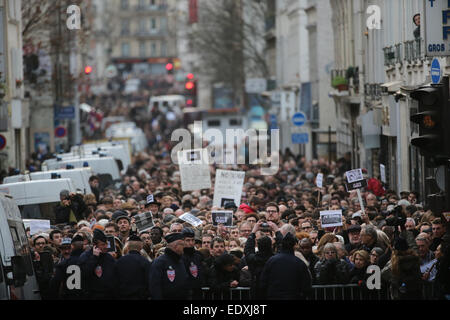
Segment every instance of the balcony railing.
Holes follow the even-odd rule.
[[[422,38],[417,39],[413,40],[402,43],[395,44],[395,45],[383,48],[384,54],[385,66],[392,66],[398,63],[401,64],[406,61],[409,63],[422,59],[424,56],[422,49]]]
[[[381,92],[382,94],[381,85],[378,83],[366,83],[365,86],[364,91],[365,89],[365,96],[371,100],[377,100],[375,101],[381,100]]]

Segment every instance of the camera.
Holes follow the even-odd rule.
[[[400,206],[396,206],[398,207],[395,207],[391,214],[393,215],[393,217],[387,218],[386,221],[386,225],[389,226],[397,227],[398,226],[404,226],[406,222],[407,219],[405,214],[403,212],[403,208]]]

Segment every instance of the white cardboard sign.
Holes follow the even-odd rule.
[[[192,225],[192,226],[197,227],[201,225],[202,225],[202,220],[201,220],[195,216],[190,213],[185,213],[178,218],[184,221],[187,222]]]
[[[224,208],[225,204],[234,200],[235,206],[240,207],[243,185],[244,184],[245,172],[243,171],[234,171],[217,169],[216,172],[216,176],[214,189],[213,206],[221,208]]]
[[[211,181],[207,149],[194,149],[192,150],[183,150],[178,152],[178,158],[180,171],[181,185],[182,191],[192,191],[211,188]]]
[[[342,226],[342,210],[332,210],[328,211],[321,211],[320,214],[321,224],[322,228],[335,227]]]
[[[364,180],[363,174],[362,173],[362,169],[354,169],[356,170],[351,170],[346,172],[346,175],[348,183],[352,183],[357,181]]]
[[[218,224],[222,224],[226,227],[232,227],[233,225],[233,211],[212,211],[212,222],[213,226],[217,226]]]
[[[318,173],[317,175],[316,182],[317,187],[322,188],[323,186],[323,175],[322,173]]]
[[[29,219],[23,219],[23,222],[25,226],[25,228],[30,228],[30,235],[34,235],[39,233],[44,232],[50,229],[50,220]]]
[[[387,181],[386,182],[386,177],[385,166],[382,164],[380,164],[380,172],[381,182],[386,183]]]

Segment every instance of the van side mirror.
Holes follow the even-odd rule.
[[[23,286],[25,284],[26,280],[26,268],[24,258],[21,256],[13,256],[11,260],[12,266],[12,270],[13,276],[14,286],[19,287]]]

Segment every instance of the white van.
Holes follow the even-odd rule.
[[[82,145],[80,146],[72,147],[72,153],[70,153],[74,155],[89,156],[93,156],[101,154],[106,154],[104,155],[113,157],[120,162],[118,164],[120,170],[123,175],[131,164],[131,157],[129,152],[124,145],[109,145],[104,146],[86,145]],[[57,156],[60,157],[60,155]]]
[[[31,253],[20,212],[18,206],[10,196],[6,195],[0,194],[0,300],[40,300],[39,288],[33,268]]]
[[[93,173],[99,177],[100,181],[100,190],[102,191],[106,187],[113,185],[117,182],[119,182],[121,177],[120,174],[119,167],[115,159],[111,157],[87,157],[83,158],[79,158],[59,161],[44,161],[42,165],[42,170],[45,171],[63,169],[70,165],[76,168],[83,168],[90,167]]]
[[[108,138],[131,138],[132,152],[134,153],[138,152],[143,151],[147,148],[148,144],[147,138],[145,134],[142,129],[138,127],[133,123],[128,122],[126,123],[116,124],[111,126],[106,130],[105,135]]]
[[[62,170],[42,171],[38,172],[34,172],[26,175],[22,175],[12,176],[4,178],[4,184],[26,181],[48,180],[52,179],[65,178],[71,179],[74,184],[75,188],[80,191],[84,194],[88,194],[93,193],[89,184],[89,179],[92,175],[92,168],[76,168],[78,169]]]
[[[59,193],[63,190],[76,193],[76,189],[71,179],[54,179],[51,180],[27,181],[0,185],[0,193],[7,194],[13,197],[19,208],[23,219],[47,219],[54,223],[55,219],[54,208],[60,201]]]
[[[158,108],[159,111],[165,114],[170,110],[174,112],[178,117],[183,117],[183,109],[186,105],[186,100],[185,96],[181,95],[168,95],[164,96],[155,96],[150,98],[148,108],[148,113],[151,118],[151,113],[154,108]]]

